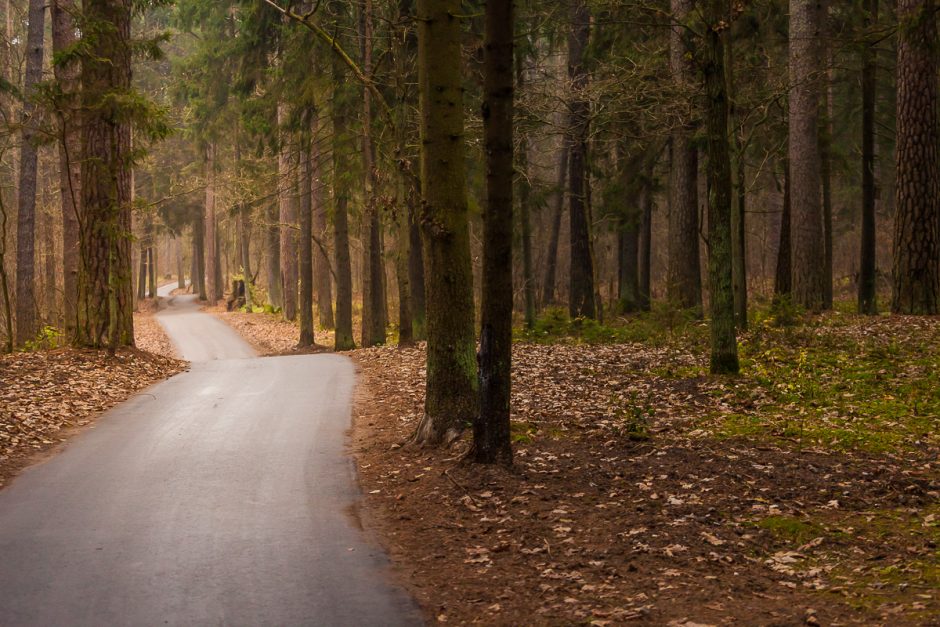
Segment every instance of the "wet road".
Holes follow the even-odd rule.
[[[192,296],[173,297],[158,317],[184,356],[194,361],[190,371],[157,385],[108,413],[49,461],[25,471],[0,494],[0,625],[394,625],[421,624],[414,602],[389,580],[385,555],[363,539],[352,514],[358,494],[352,461],[343,454],[355,371],[348,359],[330,354],[260,358],[226,324],[198,311]]]

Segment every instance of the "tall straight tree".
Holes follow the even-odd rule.
[[[671,133],[671,161],[669,185],[669,206],[667,256],[667,300],[682,308],[700,310],[702,306],[701,281],[701,271],[699,255],[699,217],[697,183],[698,164],[697,149],[692,140],[692,128],[690,122],[683,120]],[[694,80],[689,48],[686,22],[692,9],[693,0],[671,0],[672,22],[670,37],[670,70],[677,89],[687,98]]]
[[[892,312],[908,314],[940,314],[940,169],[938,145],[937,92],[938,51],[937,10],[936,0],[899,0],[898,5],[899,33],[897,60],[897,204],[895,225]]]
[[[484,98],[482,109],[486,163],[486,202],[484,214],[481,326],[479,359],[480,411],[473,428],[473,460],[480,463],[512,463],[510,428],[511,356],[513,294],[512,273],[506,270],[512,268],[513,214],[513,0],[487,0],[485,10],[484,63]]]
[[[296,320],[298,282],[296,225],[297,207],[297,182],[296,161],[292,152],[291,139],[287,129],[290,112],[287,104],[279,103],[277,110],[279,134],[278,179],[279,191],[278,196],[280,237],[279,241],[280,253],[280,269],[284,318],[288,320]]]
[[[310,130],[311,135],[310,160],[312,192],[311,192],[313,231],[315,242],[313,257],[313,268],[319,324],[322,329],[333,329],[335,325],[333,312],[330,264],[326,246],[326,239],[329,234],[327,220],[327,207],[324,201],[324,187],[322,179],[321,129],[320,112],[317,108],[312,108]]]
[[[570,141],[566,136],[561,143],[555,189],[552,195],[551,204],[551,219],[549,237],[544,276],[542,284],[541,305],[547,306],[555,303],[557,263],[562,217],[566,195],[566,183],[568,179],[568,170]]]
[[[80,260],[79,241],[79,210],[81,166],[81,142],[78,95],[81,67],[76,59],[68,59],[54,64],[55,78],[61,92],[58,115],[59,119],[58,138],[59,160],[59,185],[63,234],[62,259],[63,281],[63,317],[66,336],[71,338],[75,335],[77,306],[77,285]],[[54,0],[51,7],[53,53],[58,56],[72,47],[76,40],[75,14],[77,9],[73,0]]]
[[[22,345],[33,338],[37,330],[37,304],[35,294],[35,239],[38,147],[37,142],[38,127],[35,119],[36,107],[34,100],[36,86],[42,79],[44,40],[45,4],[44,0],[29,0],[26,48],[26,67],[24,83],[24,98],[21,116],[22,123],[18,194],[16,289],[16,345]]]
[[[216,174],[215,153],[215,145],[209,142],[205,150],[205,174],[206,178],[205,197],[205,236],[206,290],[210,304],[214,305],[222,296],[222,286],[218,279],[220,275],[220,254],[217,235],[216,197],[215,178]]]
[[[478,386],[475,356],[474,309],[465,168],[465,146],[461,57],[460,0],[417,0],[419,97],[421,121],[421,152],[422,229],[426,261],[427,333],[427,368],[425,413],[414,435],[414,442],[424,445],[438,445],[451,443],[477,415]]]
[[[570,3],[568,43],[568,74],[573,94],[570,104],[569,204],[570,238],[569,307],[571,317],[595,318],[597,314],[593,252],[587,171],[587,153],[590,111],[585,91],[589,76],[585,63],[585,55],[590,33],[590,16],[585,0],[574,0]]]
[[[336,277],[336,326],[334,338],[334,350],[349,350],[355,348],[352,320],[352,279],[348,223],[349,181],[347,155],[350,149],[348,145],[348,120],[345,108],[349,105],[348,91],[345,86],[347,80],[345,67],[339,56],[333,54],[331,69],[332,97],[331,107],[333,175],[332,173],[333,203],[334,265]],[[344,10],[342,1],[334,0],[330,6],[334,15],[341,15]]]
[[[133,345],[133,293],[131,276],[130,233],[131,196],[131,131],[127,113],[121,106],[131,88],[131,51],[130,38],[131,0],[84,0],[83,36],[88,47],[82,57],[82,154],[95,156],[81,159],[82,242],[84,247],[79,282],[79,323],[76,339],[79,344],[98,348],[106,346],[111,350],[124,345]]]
[[[860,262],[858,292],[858,313],[872,315],[877,314],[876,285],[876,234],[875,211],[875,117],[877,78],[877,63],[875,42],[862,46],[862,68],[860,77],[862,90],[862,188]],[[862,8],[866,34],[868,38],[878,19],[878,0],[865,0]]]
[[[705,42],[702,67],[706,100],[705,119],[707,138],[707,160],[706,171],[709,192],[708,205],[708,258],[711,346],[710,371],[714,374],[737,374],[739,370],[735,326],[734,295],[732,281],[732,185],[729,137],[729,99],[724,50],[730,31],[730,4],[725,0],[707,0],[703,14],[705,21]]]
[[[314,345],[313,310],[313,250],[312,211],[313,173],[311,147],[312,140],[307,133],[301,133],[301,145],[299,153],[300,163],[300,191],[298,223],[299,227],[298,241],[299,245],[299,314],[300,330],[298,346],[303,347]]]
[[[789,31],[789,162],[790,172],[792,295],[795,302],[811,311],[820,311],[825,305],[825,253],[821,199],[821,167],[818,126],[820,101],[821,63],[820,29],[822,16],[822,3],[818,0],[790,0]]]
[[[362,346],[367,347],[386,343],[386,307],[384,269],[382,257],[382,226],[376,198],[376,179],[374,151],[372,132],[372,87],[364,83],[363,90],[362,154],[365,200],[366,204],[363,222],[363,243],[362,276],[363,293]],[[367,78],[371,81],[372,67],[372,31],[373,27],[372,0],[364,0],[360,22],[363,65],[362,70]]]

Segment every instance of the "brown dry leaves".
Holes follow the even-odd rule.
[[[262,313],[226,312],[223,306],[205,309],[219,318],[224,322],[232,327],[261,355],[282,355],[296,352],[299,335],[299,327],[297,323],[285,320],[278,315]],[[332,334],[318,330],[315,335],[315,342],[322,347],[327,346],[332,346]]]
[[[367,520],[381,535],[398,569],[430,619],[451,623],[522,624],[718,624],[729,620],[754,624],[820,622],[917,624],[924,611],[939,608],[937,596],[881,595],[873,605],[848,576],[884,552],[910,546],[911,537],[843,539],[838,520],[873,507],[920,509],[937,497],[936,472],[929,467],[907,468],[884,461],[793,451],[687,435],[689,421],[722,407],[724,382],[704,377],[668,378],[655,373],[697,369],[700,359],[669,349],[652,349],[637,345],[603,346],[515,345],[513,411],[517,463],[512,471],[460,463],[461,450],[438,451],[416,450],[405,443],[423,409],[424,348],[376,348],[353,353],[363,372],[353,440],[365,496]],[[777,519],[824,521],[807,527],[819,535],[793,543],[760,524]],[[629,423],[647,421],[652,441],[631,441]],[[930,556],[929,545],[918,545],[917,556]]]

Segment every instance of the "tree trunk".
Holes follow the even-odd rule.
[[[120,104],[109,95],[128,90],[131,84],[130,22],[131,14],[130,0],[84,0],[83,17],[88,25],[107,24],[107,28],[98,27],[89,52],[82,59],[82,154],[95,156],[81,161],[81,191],[83,260],[79,283],[79,324],[77,338],[79,344],[99,348],[106,346],[113,352],[118,346],[133,345],[133,291],[130,262],[131,175],[130,170],[131,130]]]
[[[775,297],[791,297],[792,287],[791,244],[791,184],[789,159],[785,163],[783,198],[783,204],[779,234],[778,254],[776,267],[774,293]]]
[[[363,237],[362,283],[363,287],[362,347],[366,347],[384,344],[386,337],[386,307],[384,270],[382,256],[382,226],[376,200],[376,183],[372,129],[372,92],[369,86],[363,86],[363,127],[362,144],[365,208],[363,219]],[[364,0],[361,18],[363,71],[368,78],[372,74],[372,0]]]
[[[419,190],[415,189],[409,191],[408,204],[408,225],[410,243],[409,250],[409,261],[408,266],[413,339],[418,341],[427,339],[425,280],[425,271],[421,231],[418,224],[418,214]]]
[[[350,104],[347,91],[344,87],[346,82],[345,68],[336,54],[332,57],[332,70],[333,99],[331,112],[333,131],[332,141],[333,165],[334,235],[334,264],[336,276],[336,314],[335,351],[355,349],[353,335],[352,308],[352,281],[348,226],[349,179],[345,174],[348,169],[347,160],[348,148],[348,122],[345,111]],[[334,10],[340,3],[334,2]]]
[[[833,110],[832,73],[833,54],[829,26],[829,0],[818,0],[820,7],[820,42],[821,56],[824,66],[820,81],[821,95],[819,141],[822,200],[824,265],[823,270],[823,309],[831,310],[833,301],[833,244],[832,187],[832,153],[833,131],[832,115]]]
[[[37,160],[38,155],[36,109],[33,92],[42,78],[45,11],[45,3],[40,0],[29,0],[27,37],[26,44],[26,65],[21,120],[22,126],[19,171],[18,200],[16,286],[16,344],[21,346],[34,338],[37,331],[37,303],[35,295],[35,251]]]
[[[542,289],[541,305],[544,307],[555,303],[556,287],[557,262],[562,216],[566,194],[566,183],[568,179],[568,169],[570,141],[566,136],[562,142],[559,159],[559,167],[557,177],[557,187],[552,196],[551,221],[544,278]]]
[[[568,42],[568,73],[574,95],[570,104],[571,120],[571,141],[569,161],[569,178],[570,184],[569,207],[570,233],[569,315],[573,318],[582,317],[597,318],[597,306],[595,295],[590,210],[588,201],[589,195],[586,170],[588,129],[589,125],[589,104],[584,93],[588,79],[588,73],[584,65],[584,55],[590,32],[590,16],[584,0],[575,0],[571,3]]]
[[[182,238],[178,236],[174,237],[176,258],[177,278],[177,288],[180,290],[185,290],[186,286],[184,265],[183,261]]]
[[[80,112],[78,98],[80,86],[80,63],[76,60],[54,64],[55,79],[62,94],[60,107],[58,148],[59,152],[61,210],[63,227],[62,265],[63,277],[63,318],[66,337],[74,338],[77,321],[77,286],[80,261],[79,246],[79,209],[81,168],[80,159],[81,149]],[[76,29],[74,17],[76,9],[74,0],[54,0],[51,5],[53,54],[57,55],[71,48],[76,40]]]
[[[327,222],[327,207],[323,197],[323,184],[321,179],[320,124],[320,112],[313,108],[311,122],[311,161],[312,193],[311,198],[312,208],[313,232],[316,240],[313,252],[313,267],[319,326],[324,329],[334,329],[335,325],[333,311],[330,264],[326,248],[327,237],[329,232]]]
[[[645,202],[646,184],[637,174],[637,159],[629,159],[622,141],[617,144],[617,152],[622,206],[618,208],[617,240],[618,300],[617,309],[619,313],[631,313],[639,310],[639,241],[642,206]]]
[[[534,274],[532,255],[532,242],[533,238],[531,220],[531,184],[529,176],[528,157],[528,142],[526,133],[520,133],[519,148],[516,158],[519,175],[517,179],[517,192],[519,199],[519,215],[522,249],[522,261],[524,316],[526,328],[530,329],[534,327],[536,316],[536,284]],[[515,55],[516,80],[516,89],[522,91],[524,84],[525,74],[522,62],[522,55]]]
[[[938,159],[937,98],[937,47],[936,0],[898,0],[899,34],[897,63],[898,79],[897,125],[897,202],[895,226],[894,277],[892,312],[906,314],[937,314],[940,310],[940,175]]]
[[[876,252],[875,188],[875,113],[877,81],[877,64],[876,49],[873,43],[862,47],[862,69],[861,73],[862,105],[862,194],[861,217],[860,263],[858,287],[858,312],[862,314],[877,315]],[[870,32],[878,20],[878,0],[865,0],[863,8],[863,17],[867,36],[872,37]]]
[[[43,259],[44,289],[43,293],[45,318],[49,324],[57,325],[57,301],[56,260],[55,256],[56,248],[56,242],[53,216],[47,211],[42,211],[41,216],[42,240],[44,244]]]
[[[652,159],[646,159],[643,179],[642,202],[641,208],[642,213],[639,242],[638,281],[638,303],[641,310],[648,312],[651,308],[651,269],[652,235],[653,186],[654,164]]]
[[[205,236],[206,254],[205,258],[206,268],[206,289],[210,305],[214,305],[222,296],[222,286],[218,280],[220,272],[220,253],[218,245],[216,212],[215,207],[216,201],[215,178],[215,146],[211,143],[206,146],[205,165],[206,186],[205,191]]]
[[[265,266],[265,282],[267,286],[267,301],[274,307],[283,307],[283,302],[281,278],[280,243],[280,214],[279,210],[280,200],[267,206],[266,213],[266,224],[264,228],[264,244],[266,249]],[[278,198],[280,198],[282,183],[279,170],[277,182],[278,190]]]
[[[419,79],[422,153],[421,164],[422,212],[420,219],[423,232],[426,268],[428,342],[425,413],[414,435],[415,442],[426,446],[451,443],[477,415],[478,389],[475,355],[473,284],[466,191],[463,98],[461,58],[460,0],[418,0]]]
[[[481,339],[479,355],[480,412],[474,422],[472,455],[475,462],[511,464],[510,410],[513,289],[512,280],[513,192],[513,0],[491,0],[486,3],[484,53],[484,100],[482,106],[486,163],[486,203],[483,214],[484,223],[481,321]]]
[[[727,80],[727,92],[729,99],[729,132],[733,142],[732,163],[732,186],[734,194],[731,211],[731,227],[732,283],[734,298],[735,320],[737,329],[744,331],[748,328],[747,308],[748,304],[747,281],[746,214],[746,178],[744,150],[740,135],[736,128],[735,119],[735,103],[733,95],[735,94],[733,44],[729,36],[724,45],[724,61]]]
[[[792,214],[791,229],[792,290],[794,302],[811,311],[819,312],[825,305],[825,251],[822,208],[820,203],[821,167],[819,144],[820,70],[820,45],[821,3],[817,0],[790,0],[789,89],[789,150],[791,210]]]
[[[697,149],[692,141],[692,126],[684,119],[671,133],[671,163],[669,183],[669,202],[667,266],[667,300],[674,305],[684,309],[694,309],[700,313],[702,306],[701,272],[699,251],[698,164]],[[671,0],[673,23],[670,38],[670,69],[673,80],[685,99],[690,97],[693,81],[691,61],[687,59],[689,49],[683,24],[687,20],[693,4],[692,0]]]
[[[725,57],[723,49],[730,33],[728,25],[732,21],[727,0],[708,0],[705,6],[705,38],[704,61],[702,67],[707,104],[705,108],[708,159],[706,169],[709,193],[708,212],[708,257],[711,349],[710,370],[711,374],[737,374],[739,370],[735,326],[734,295],[732,281],[732,232],[731,228],[732,186],[728,120],[729,114],[728,82],[725,73]]]
[[[303,144],[299,153],[300,163],[300,178],[299,229],[298,237],[299,247],[299,280],[300,284],[299,299],[299,312],[300,330],[298,346],[303,347],[312,346],[315,342],[313,322],[313,255],[312,208],[313,172],[311,148],[312,140],[308,137],[303,137]]]
[[[206,284],[205,277],[205,242],[204,221],[203,208],[197,214],[194,219],[193,230],[194,277],[194,284],[193,291],[197,294],[200,300],[207,300]]]
[[[288,141],[289,137],[286,129],[289,113],[287,104],[281,103],[277,109],[277,114],[280,142],[278,162],[278,184],[280,268],[282,291],[283,315],[286,320],[296,320],[297,293],[298,285],[296,225],[296,211],[297,179]]]

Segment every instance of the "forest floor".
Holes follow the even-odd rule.
[[[940,624],[940,318],[862,317],[841,313],[790,321],[759,314],[741,341],[742,377],[719,378],[707,376],[707,326],[665,312],[605,325],[570,322],[550,312],[533,331],[521,334],[514,349],[512,428],[516,455],[513,469],[486,468],[462,462],[468,439],[445,451],[414,448],[407,443],[423,409],[424,347],[363,349],[349,353],[361,370],[352,441],[364,494],[362,518],[388,550],[400,578],[434,622],[498,624],[654,624],[659,625]],[[249,337],[260,330],[274,350],[295,340],[297,328],[253,313],[252,325],[235,326]]]
[[[57,347],[61,339],[50,331],[32,350],[0,356],[0,489],[22,468],[44,459],[71,436],[92,424],[100,414],[145,388],[186,369],[187,364],[177,359],[168,338],[153,317],[155,302],[145,300],[134,317],[136,349],[120,349],[112,359],[106,352]]]

